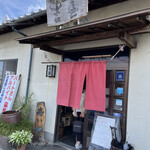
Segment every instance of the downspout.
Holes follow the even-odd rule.
[[[30,58],[29,65],[28,76],[27,83],[26,94],[25,103],[27,104],[28,95],[29,89],[30,78],[31,72],[32,59],[33,53],[33,45],[31,44]]]
[[[28,95],[29,89],[30,78],[31,70],[32,61],[33,51],[33,46],[31,45],[30,57],[29,64],[28,77],[27,82],[26,93],[25,100],[25,104],[27,104]],[[12,30],[25,37],[27,36],[27,35],[16,29],[14,28],[16,27],[12,26]]]
[[[14,31],[23,36],[26,37],[27,35],[16,29],[15,28],[14,26],[11,26],[13,31]]]

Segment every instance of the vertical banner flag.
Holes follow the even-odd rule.
[[[13,106],[14,101],[16,96],[17,91],[19,86],[20,80],[21,75],[7,75],[5,78],[5,80],[1,91],[0,98],[0,113],[5,112],[3,111],[11,110]]]
[[[88,0],[46,0],[47,14],[47,20],[48,26],[54,26],[64,24],[70,21],[87,15],[88,9]]]

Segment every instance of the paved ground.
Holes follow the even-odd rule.
[[[26,150],[72,150],[75,148],[69,147],[67,145],[67,147],[61,143],[34,143],[31,145],[27,145],[27,146]],[[0,150],[16,150],[16,148],[14,147],[8,146],[7,148],[5,147],[0,146]]]
[[[29,145],[28,144],[26,150],[74,150],[74,147],[70,146],[67,145],[61,142],[58,142],[54,143],[42,140],[41,141],[35,142]],[[2,136],[0,136],[0,150],[16,150],[15,146],[12,146],[8,141],[8,137]]]
[[[29,146],[28,145],[27,150],[70,150],[61,146],[55,145],[48,145],[46,146]]]

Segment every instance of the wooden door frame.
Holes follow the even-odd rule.
[[[122,138],[123,139],[121,140],[126,141],[126,134],[127,118],[127,112],[128,96],[128,90],[129,74],[129,60],[128,63],[128,67],[124,68],[120,67],[119,69],[119,67],[115,68],[112,68],[112,70],[109,69],[111,72],[113,80],[111,85],[110,83],[111,88],[110,86],[110,88],[114,90],[111,90],[111,92],[109,96],[110,100],[111,99],[113,100],[108,104],[112,106],[112,110],[110,110],[110,114],[113,115],[114,110],[113,109],[114,92],[116,83],[115,79],[116,75],[116,71],[125,71],[125,79],[124,83],[119,82],[116,84],[124,84],[124,90],[125,88],[124,95],[123,101],[124,99],[123,106],[123,111],[121,112],[118,111],[119,114],[120,113],[123,114],[123,127],[124,129],[122,135],[123,133]],[[85,119],[88,117],[89,113],[89,112],[88,110],[86,116],[85,114],[84,126],[83,141],[83,149],[86,150],[86,145],[87,141],[86,140],[87,136],[91,136],[88,134],[90,134],[88,130],[88,123],[89,119]],[[117,111],[114,111],[116,112],[117,112]],[[125,117],[124,115],[125,113]]]
[[[129,71],[129,66],[127,69],[123,68],[118,68],[115,70],[126,70],[125,81],[125,89],[127,89],[126,93],[125,91],[126,95],[126,98],[125,96],[126,102],[127,103],[123,106],[126,114],[125,118],[124,118],[126,122],[125,123],[125,127],[124,127],[125,129],[124,134],[125,136],[123,140],[125,141],[126,137],[126,132],[127,116],[127,111],[128,97],[128,85],[129,73],[128,69]],[[60,115],[61,111],[60,113],[61,106],[57,106],[56,117],[55,125],[54,138],[53,142],[59,141],[58,140],[59,127],[60,119]],[[86,125],[88,122],[89,121],[85,119],[84,124],[84,130],[88,131],[87,130],[88,126]],[[83,145],[86,145],[86,142],[83,137]],[[88,136],[87,135],[84,131],[83,136],[84,137]],[[113,95],[114,94],[110,94],[110,98],[112,99]],[[112,68],[113,70],[116,68]],[[111,110],[112,112],[114,111],[112,110]],[[88,114],[89,113],[85,114],[88,115]],[[112,103],[111,105],[113,105]]]

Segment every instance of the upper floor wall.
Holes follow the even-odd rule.
[[[89,11],[87,18],[89,23],[90,22],[91,22],[100,20],[116,16],[132,12],[148,8],[150,8],[150,1],[148,0],[129,0],[124,2],[116,4],[101,8],[91,11]],[[41,33],[49,31],[53,31],[56,30],[56,27],[48,27],[46,22],[45,24],[43,24],[27,28],[22,30],[25,34],[30,35]],[[73,22],[70,22],[69,25],[70,27],[73,26]]]

